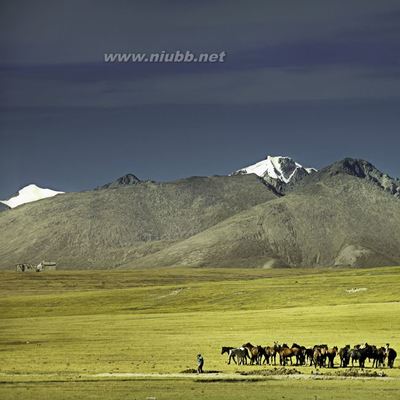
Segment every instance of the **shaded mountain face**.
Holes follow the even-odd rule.
[[[0,203],[0,212],[3,211],[10,209],[11,208],[6,205],[2,203]]]
[[[241,212],[198,234],[126,266],[131,267],[169,266],[174,265],[188,266],[239,267],[356,266],[398,265],[400,261],[400,201],[369,177],[359,178],[364,173],[356,167],[356,171],[347,168],[349,161],[345,160],[326,169],[305,180],[285,196]]]
[[[392,178],[388,175],[383,173],[380,171],[370,163],[364,160],[358,159],[347,158],[338,162],[337,162],[321,171],[324,174],[331,175],[331,176],[339,174],[347,174],[364,180],[393,195],[398,198],[400,198],[400,180]]]
[[[141,184],[123,185],[113,190],[100,190],[77,193],[69,193],[19,207],[9,212],[0,213],[0,230],[8,233],[0,236],[0,268],[8,268],[20,262],[39,262],[44,259],[55,260],[60,268],[97,268],[114,267],[157,251],[178,241],[194,235],[229,217],[253,206],[276,198],[275,194],[257,177],[253,175],[226,177],[195,177],[167,183],[142,182]]]
[[[95,190],[106,189],[113,188],[117,188],[123,186],[129,185],[133,185],[137,184],[141,182],[141,180],[134,175],[130,173],[129,173],[111,182],[106,184],[102,186],[95,188]]]
[[[255,174],[260,177],[280,194],[284,194],[286,190],[294,185],[306,176],[316,171],[314,168],[305,168],[290,157],[276,156],[267,156],[266,159],[237,171],[232,174]]]

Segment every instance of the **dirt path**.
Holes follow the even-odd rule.
[[[119,373],[109,372],[111,373],[83,374],[79,373],[62,375],[58,373],[50,374],[39,374],[25,373],[27,374],[0,373],[0,383],[42,382],[46,381],[50,382],[59,381],[106,381],[111,380],[115,381],[120,380],[166,379],[190,379],[198,381],[244,381],[267,380],[385,380],[387,381],[400,380],[400,377],[360,376],[342,376],[322,374],[299,374],[295,373],[289,374],[258,374],[243,375],[239,373],[235,373],[213,372],[201,374],[191,373]]]
[[[322,374],[272,374],[268,375],[256,374],[243,375],[238,373],[233,373],[213,372],[211,373],[198,374],[192,373],[103,373],[90,375],[86,375],[87,377],[100,378],[141,378],[182,379],[211,380],[260,380],[271,379],[282,380],[286,379],[303,380],[308,380],[312,379],[317,380],[357,380],[355,379],[370,380],[376,379],[383,380],[400,380],[400,377],[394,378],[395,377],[365,376],[342,376]]]

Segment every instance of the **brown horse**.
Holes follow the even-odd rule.
[[[323,365],[322,360],[321,350],[319,347],[315,346],[314,348],[313,355],[313,361],[315,368],[324,366]]]
[[[261,364],[261,360],[263,355],[264,355],[264,349],[260,346],[254,346],[249,342],[247,343],[242,345],[242,347],[247,349],[249,351],[250,355],[250,360],[251,364],[254,364],[255,363],[259,365]]]
[[[291,347],[294,350],[296,358],[296,365],[303,365],[305,364],[306,354],[306,348],[295,343],[293,343]]]
[[[270,360],[272,364],[272,360],[273,361],[275,366],[276,364],[276,356],[277,352],[275,348],[276,347],[266,346],[268,347],[264,347],[265,358],[264,361],[266,364],[270,364]]]
[[[292,364],[292,357],[295,356],[297,361],[299,356],[300,358],[303,350],[299,347],[293,347],[289,348],[286,344],[283,344],[280,348],[278,352],[280,357],[280,364],[285,366],[287,363],[287,359],[291,360],[290,361],[290,364]]]
[[[334,348],[328,348],[327,351],[328,364],[328,368],[334,368],[334,360],[337,354],[338,350],[337,346],[332,347]]]
[[[320,350],[321,366],[326,367],[326,361],[328,353],[328,346],[326,345],[320,345],[319,348]]]

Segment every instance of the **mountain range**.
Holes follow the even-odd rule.
[[[381,172],[367,161],[347,158],[319,170],[304,167],[288,157],[268,157],[264,160],[236,171],[229,176],[193,177],[165,183],[142,181],[131,173],[92,191],[59,194],[0,212],[0,268],[12,268],[14,264],[24,262],[38,262],[43,259],[57,261],[60,268],[123,268],[177,266],[208,267],[286,267],[309,266],[375,266],[400,264],[400,181]],[[3,202],[16,206],[8,200]]]
[[[263,179],[263,181],[276,189],[280,192],[284,192],[287,185],[291,185],[310,173],[318,171],[314,168],[305,168],[289,157],[279,156],[267,156],[266,159],[249,166],[236,171],[232,175],[236,175],[255,174]],[[0,211],[10,208],[14,208],[24,204],[40,200],[46,198],[65,193],[65,192],[42,188],[34,184],[29,184],[13,195],[7,200],[0,200]],[[138,177],[131,173],[129,173],[111,182],[97,187],[93,190],[98,190],[114,188],[118,188],[125,185],[131,185],[138,184],[142,182]]]

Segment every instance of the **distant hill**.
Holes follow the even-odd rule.
[[[4,234],[0,235],[0,267],[5,268],[20,262],[38,262],[44,259],[56,260],[59,266],[67,268],[114,267],[159,250],[175,242],[192,236],[239,212],[278,197],[255,175],[226,177],[194,177],[168,183],[144,182],[132,185],[122,185],[118,188],[97,190],[78,193],[69,193],[18,207],[10,212],[0,213],[0,229]]]

